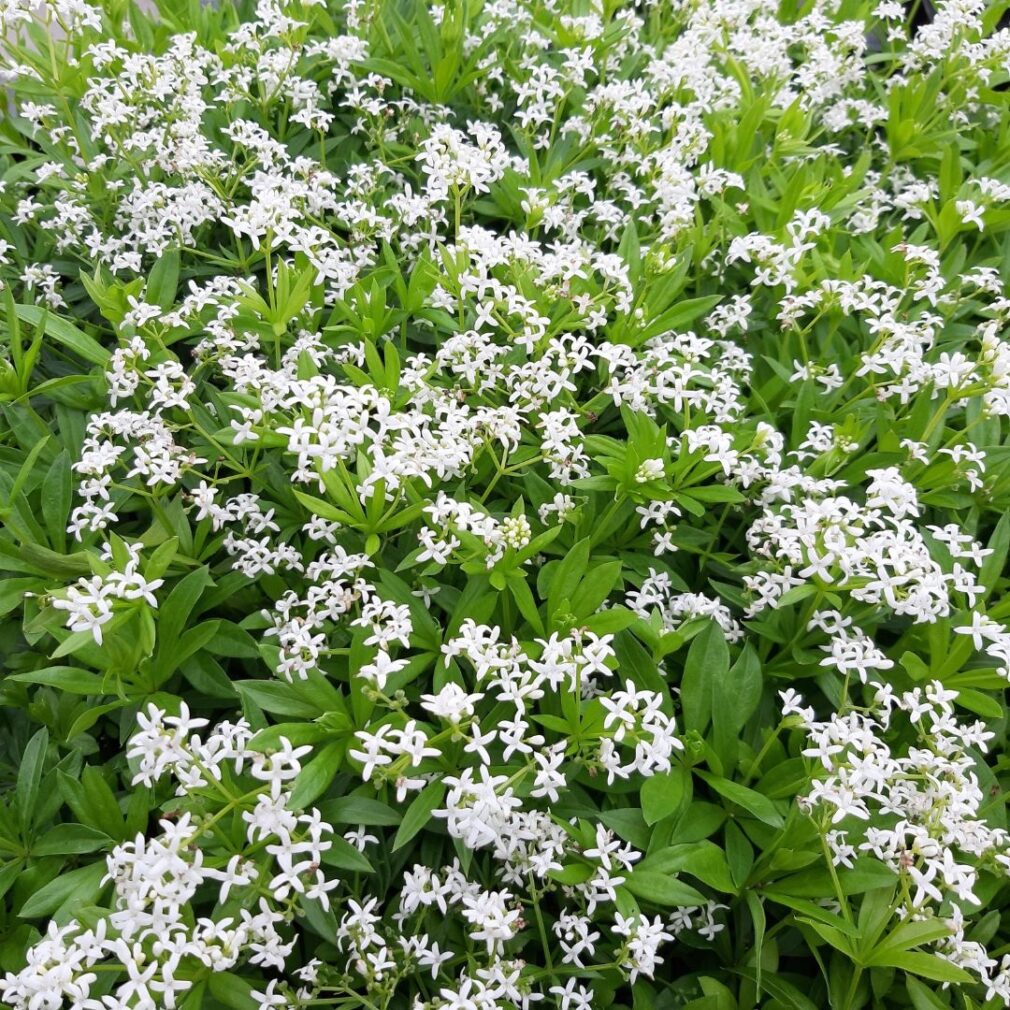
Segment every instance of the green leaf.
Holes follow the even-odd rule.
[[[681,767],[675,767],[666,773],[652,776],[644,781],[640,794],[643,815],[647,824],[652,825],[677,811],[691,790],[691,776],[689,771]]]
[[[272,725],[258,731],[249,744],[249,749],[258,753],[266,753],[282,746],[281,737],[286,738],[294,746],[321,743],[333,735],[329,729],[315,722],[287,722]]]
[[[317,706],[304,700],[296,693],[294,686],[285,682],[260,680],[235,681],[234,686],[242,697],[248,698],[265,711],[291,718],[315,719],[324,713]]]
[[[93,704],[88,707],[76,717],[67,734],[67,739],[72,740],[79,735],[86,732],[94,726],[102,716],[121,708],[129,704],[129,699],[120,699],[115,701],[99,705]]]
[[[230,1010],[256,1010],[263,1005],[252,997],[253,987],[249,981],[231,972],[221,971],[213,971],[209,977],[209,988],[213,997]]]
[[[606,600],[621,578],[622,565],[620,561],[612,561],[593,567],[580,582],[575,592],[571,597],[571,610],[577,620],[581,620],[595,613]]]
[[[217,634],[220,622],[216,620],[207,620],[186,629],[179,638],[174,649],[160,653],[160,660],[153,665],[152,673],[158,686],[182,664],[187,664],[185,672],[188,679],[201,690],[216,697],[222,697],[234,700],[237,695],[231,682],[222,672],[219,676],[220,665],[208,654],[200,652]],[[194,657],[194,663],[187,662]],[[200,678],[199,685],[194,678]]]
[[[701,999],[691,1001],[683,1005],[684,1010],[739,1010],[739,1005],[731,989],[715,979],[707,976],[698,977],[698,983],[704,995]],[[635,1010],[639,1007],[635,1002]]]
[[[698,907],[706,904],[708,899],[699,891],[671,876],[658,872],[636,868],[626,878],[624,886],[635,896],[655,905],[678,907]]]
[[[784,1008],[791,1010],[824,1010],[823,1006],[816,1004],[797,987],[783,978],[779,975],[765,971],[761,975],[763,989],[770,995]],[[732,970],[756,983],[758,975],[756,970],[748,966],[742,966]]]
[[[72,493],[72,483],[71,460],[69,454],[64,448],[50,466],[42,483],[41,494],[42,517],[45,524],[51,546],[56,550],[61,552],[65,549],[67,533],[66,528],[71,505]]]
[[[206,646],[207,651],[215,655],[231,658],[260,658],[259,646],[249,633],[233,622],[220,620],[214,636]]]
[[[114,840],[98,829],[79,824],[66,823],[58,825],[46,832],[31,849],[31,855],[36,856],[82,854],[113,846]]]
[[[207,646],[221,634],[220,622],[204,622],[203,631],[199,636],[191,635],[195,628],[186,629],[186,624],[205,590],[215,584],[206,565],[187,574],[172,589],[159,609],[157,617],[157,647],[153,663],[153,675],[158,683],[178,668],[179,664],[200,648]],[[181,647],[185,635],[190,635],[185,647]]]
[[[762,989],[762,959],[763,947],[767,924],[767,919],[762,899],[752,890],[745,891],[745,898],[751,918],[754,935],[754,957],[756,973],[756,997],[760,997]]]
[[[23,862],[19,860],[15,860],[0,868],[0,898],[3,898],[18,879],[23,870]]]
[[[72,903],[86,905],[95,903],[102,888],[101,882],[107,872],[106,863],[102,860],[83,867],[63,873],[30,896],[17,913],[20,918],[39,918],[52,916],[63,906]]]
[[[705,486],[692,486],[683,490],[694,500],[707,503],[739,503],[746,500],[743,494],[734,487],[716,484]]]
[[[181,634],[189,617],[205,589],[215,585],[206,565],[187,574],[174,586],[159,608],[158,621],[158,634],[164,648],[169,649],[173,648]]]
[[[24,604],[27,593],[43,589],[43,583],[35,577],[27,578],[12,578],[0,579],[0,616],[4,616]]]
[[[774,888],[766,888],[764,893],[775,900],[802,898],[817,899],[830,892],[832,885],[829,872],[821,867],[802,871],[777,881]],[[840,881],[845,894],[857,894],[891,885],[894,881],[894,871],[882,862],[866,857],[859,857],[852,868],[839,873]]]
[[[706,313],[722,300],[722,295],[717,294],[682,300],[678,302],[657,317],[645,327],[634,335],[633,344],[637,346],[662,333],[684,327]]]
[[[737,783],[697,769],[695,773],[722,796],[746,810],[759,820],[778,829],[784,825],[784,818],[771,800],[754,790]]]
[[[562,533],[563,526],[553,526],[536,536],[524,547],[516,552],[515,563],[521,565],[538,554]]]
[[[649,854],[639,865],[640,869],[660,872],[664,874],[687,873],[718,890],[727,893],[736,893],[737,889],[731,877],[725,854],[720,847],[709,841],[702,841],[672,846]]]
[[[402,818],[398,811],[384,803],[369,797],[351,795],[324,802],[319,809],[330,823],[360,826],[391,826],[398,825]]]
[[[112,790],[97,769],[89,766],[82,771],[79,781],[57,768],[57,782],[61,793],[77,819],[81,822],[117,840],[122,840],[126,835],[126,823]]]
[[[80,668],[65,666],[54,666],[35,671],[11,675],[10,679],[18,682],[50,686],[74,694],[94,696],[113,693],[115,689],[115,679],[108,683],[105,678],[97,674]]]
[[[637,614],[623,606],[617,606],[594,613],[581,621],[583,627],[598,635],[612,634],[629,627],[641,619]]]
[[[805,925],[812,929],[816,934],[833,948],[843,954],[848,960],[856,961],[855,945],[841,931],[819,920],[797,917],[796,921]]]
[[[305,809],[326,791],[338,771],[345,752],[345,744],[340,740],[328,744],[303,767],[295,779],[288,805],[295,810]]]
[[[691,642],[681,683],[680,697],[686,729],[703,733],[712,716],[713,694],[713,684],[724,679],[729,669],[729,652],[722,629],[711,619],[703,629]]]
[[[303,506],[312,514],[328,520],[347,524],[356,521],[348,513],[324,500],[294,489],[294,495]]]
[[[623,233],[618,249],[618,254],[629,268],[629,275],[636,280],[641,274],[641,255],[640,244],[634,219],[630,217]]]
[[[926,919],[928,920],[902,922],[890,933],[874,944],[866,960],[867,965],[889,964],[888,958],[899,952],[928,943],[932,943],[951,935],[952,931],[949,925],[942,919]]]
[[[534,598],[524,575],[508,576],[507,585],[510,593],[523,617],[531,626],[536,634],[540,635],[544,634],[543,624]]]
[[[166,310],[173,306],[177,289],[180,269],[180,255],[178,249],[174,248],[164,251],[152,268],[148,277],[145,294],[145,300]]]
[[[430,822],[432,812],[441,804],[447,788],[443,782],[436,780],[425,786],[408,807],[394,839],[391,851],[396,851],[408,842]]]
[[[764,890],[764,894],[768,899],[802,913],[806,919],[819,921],[847,935],[858,939],[860,934],[856,926],[848,922],[836,914],[807,899],[798,898],[773,890]]]
[[[603,811],[598,815],[601,822],[607,827],[615,831],[617,835],[639,849],[646,849],[649,845],[651,833],[643,818],[641,810],[636,807],[623,807]]]
[[[1010,546],[1010,512],[1005,512],[1001,517],[995,528],[987,546],[993,552],[984,558],[979,570],[978,582],[985,588],[987,595],[993,592],[1005,567]]]
[[[352,872],[359,873],[372,873],[376,871],[370,862],[363,853],[341,836],[336,835],[329,839],[332,846],[323,853],[322,862],[328,865]]]
[[[30,739],[22,756],[17,775],[16,792],[21,825],[26,832],[34,823],[39,786],[42,778],[49,741],[48,730],[43,726]]]
[[[585,538],[576,543],[554,569],[547,595],[547,616],[552,619],[562,600],[569,600],[587,570],[590,550],[590,538]]]
[[[960,687],[958,690],[957,705],[988,719],[1001,719],[1004,714],[1004,709],[1001,703],[994,698],[975,689]]]
[[[596,869],[588,863],[575,863],[566,865],[559,869],[550,871],[549,875],[552,880],[565,885],[572,885],[587,882],[593,875]]]
[[[736,661],[716,686],[716,712],[721,708],[720,702],[725,702],[727,710],[733,714],[728,724],[736,731],[740,730],[757,709],[762,695],[763,681],[760,661],[754,648],[749,643],[742,650]]]
[[[16,305],[16,311],[18,318],[32,326],[36,326],[43,322],[46,335],[71,350],[86,361],[103,366],[109,361],[110,353],[100,343],[66,320],[52,315],[39,306],[27,305]]]
[[[971,974],[936,955],[920,952],[903,951],[905,952],[892,952],[881,960],[873,960],[873,965],[895,967],[915,975],[941,982],[954,983],[970,983],[975,980]]]
[[[712,681],[712,707],[713,745],[726,767],[731,767],[736,760],[740,732],[759,704],[762,690],[761,666],[756,651],[748,644],[733,665],[721,665],[716,668]]]
[[[932,990],[911,975],[907,975],[905,979],[906,989],[911,1000],[914,1010],[950,1010],[950,1004],[944,1001]]]
[[[754,864],[754,851],[744,832],[736,821],[731,821],[726,824],[724,832],[724,848],[727,862],[733,882],[739,890],[748,880]]]
[[[19,496],[23,488],[35,471],[35,465],[50,440],[50,436],[46,435],[33,446],[23,461],[7,495],[7,503],[14,503]]]

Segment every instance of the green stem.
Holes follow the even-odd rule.
[[[857,992],[862,973],[862,968],[854,964],[852,977],[846,995],[842,1010],[852,1010]]]
[[[822,849],[835,892],[843,916],[850,925],[855,925],[849,904],[841,885],[826,836],[823,829],[819,832]]]
[[[531,891],[533,902],[534,912],[538,929],[544,952],[546,969],[546,974],[553,979],[554,976],[554,969],[550,946],[545,925],[539,903],[539,893],[535,885],[531,883]]]
[[[743,780],[744,785],[748,785],[759,769],[763,760],[780,735],[783,725],[781,721],[772,734],[770,734],[751,763],[747,772]]]
[[[930,419],[920,441],[928,443],[931,436],[936,427],[945,417],[951,401],[949,396],[945,395],[939,407]]]

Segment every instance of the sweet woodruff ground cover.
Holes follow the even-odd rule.
[[[135,4],[0,0],[8,107],[0,125],[0,1002],[13,1010],[630,1007],[640,1010],[972,1008],[1010,1004],[1010,834],[1006,831],[1010,372],[1010,132],[1006,3],[946,2],[924,11],[888,0],[420,3],[415,0]]]

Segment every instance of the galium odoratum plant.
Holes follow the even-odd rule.
[[[474,3],[159,0],[151,9],[115,1],[0,2],[0,71],[11,105],[0,126],[0,999],[10,1010],[631,1008],[635,1010],[977,1010],[1009,1004],[1007,752],[1010,344],[1006,3],[871,0]]]

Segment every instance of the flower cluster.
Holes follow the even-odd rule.
[[[289,928],[296,900],[301,894],[329,908],[328,894],[340,883],[322,872],[333,830],[314,808],[303,814],[291,809],[290,785],[310,747],[293,748],[283,737],[277,750],[268,754],[248,750],[252,732],[245,721],[219,724],[204,740],[194,732],[208,725],[205,719],[192,718],[184,703],[177,717],[154,707],[139,717],[139,731],[131,740],[128,757],[138,767],[133,782],[150,786],[167,775],[177,780],[177,793],[196,809],[177,809],[159,823],[160,833],[149,838],[143,834],[114,848],[107,858],[107,877],[114,890],[113,909],[89,927],[75,919],[60,927],[52,924],[44,942],[35,947],[25,969],[3,981],[4,1000],[18,1006],[60,1006],[65,999],[82,1006],[176,1007],[195,983],[191,964],[223,972],[242,962],[282,970],[296,942]],[[256,855],[216,853],[208,842],[217,821],[233,812],[241,814],[247,846],[256,848]],[[218,914],[193,921],[188,912],[199,889],[209,883],[216,890]],[[192,800],[205,792],[216,793],[224,803],[213,816],[206,816]],[[123,980],[109,989],[97,972],[111,963],[121,968]]]
[[[852,868],[858,853],[867,853],[891,868],[902,883],[894,912],[913,921],[943,920],[939,953],[951,963],[979,975],[990,998],[1010,999],[1010,957],[992,958],[977,940],[966,938],[967,922],[964,909],[983,904],[978,893],[982,868],[1004,877],[1010,874],[1010,833],[986,821],[987,794],[976,771],[976,752],[984,753],[994,734],[980,722],[959,722],[953,706],[958,694],[934,682],[899,693],[886,683],[877,688],[867,709],[855,708],[818,722],[793,691],[785,698],[784,712],[800,716],[808,742],[802,753],[823,768],[802,804],[819,816],[834,865]],[[899,744],[893,743],[907,736],[906,727],[912,731],[912,740]]]

